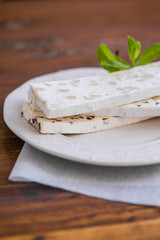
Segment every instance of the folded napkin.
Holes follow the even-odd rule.
[[[147,205],[160,206],[160,164],[147,166],[135,167],[110,167],[96,166],[78,163],[47,154],[36,149],[25,143],[25,144],[9,177],[9,180],[14,181],[30,181],[75,192],[94,197],[115,201],[127,202],[130,203]]]

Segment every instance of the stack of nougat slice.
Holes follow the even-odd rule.
[[[160,115],[160,61],[143,66],[137,67],[127,70],[112,73],[101,76],[94,76],[83,78],[78,78],[59,81],[55,81],[40,83],[31,83],[28,94],[29,100],[28,104],[23,105],[21,112],[24,118],[32,124],[40,133],[53,133],[74,134],[95,132],[127,125],[146,120]]]

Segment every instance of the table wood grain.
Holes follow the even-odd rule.
[[[62,240],[84,239],[91,240],[97,239],[101,240],[113,240],[117,239],[122,240],[160,240],[160,208],[134,205],[122,203],[107,201],[69,192],[62,190],[32,183],[13,183],[7,180],[9,174],[19,154],[24,143],[8,129],[3,120],[3,102],[6,96],[15,88],[29,79],[42,74],[75,67],[98,66],[95,52],[97,47],[100,42],[105,42],[114,51],[119,50],[119,54],[128,61],[126,46],[126,37],[128,34],[142,42],[142,49],[155,42],[160,42],[160,13],[159,15],[160,4],[160,0],[98,0],[84,0],[78,1],[74,0],[34,1],[2,1],[0,4],[0,239],[9,240],[26,240],[30,239],[39,240],[49,239]]]

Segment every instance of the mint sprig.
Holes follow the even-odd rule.
[[[103,43],[101,43],[99,47],[97,49],[97,54],[98,60],[100,64],[102,67],[110,72],[113,72],[122,70],[126,70],[136,66],[145,65],[153,61],[159,57],[160,55],[160,43],[156,43],[152,45],[143,51],[141,55],[139,56],[141,49],[141,44],[139,41],[135,41],[132,37],[128,36],[127,39],[128,47],[128,51],[129,57],[131,61],[131,64],[129,64],[121,58],[118,56],[112,53],[108,47]]]

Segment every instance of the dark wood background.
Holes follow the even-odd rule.
[[[69,68],[91,66],[98,66],[95,51],[100,42],[105,42],[113,51],[119,50],[121,56],[128,60],[126,46],[126,37],[128,34],[142,42],[142,49],[153,43],[160,41],[160,0],[84,0],[78,1],[74,0],[16,1],[12,1],[1,1],[0,6],[0,124],[0,239],[10,240],[15,239],[27,240],[32,239],[36,240],[53,239],[59,240],[63,239],[67,240],[84,239],[92,240],[96,239],[123,240],[160,240],[160,208],[132,205],[101,200],[49,187],[31,183],[12,183],[7,180],[9,174],[23,145],[23,141],[14,135],[5,125],[3,119],[3,102],[6,96],[15,88],[30,78],[43,74]]]

